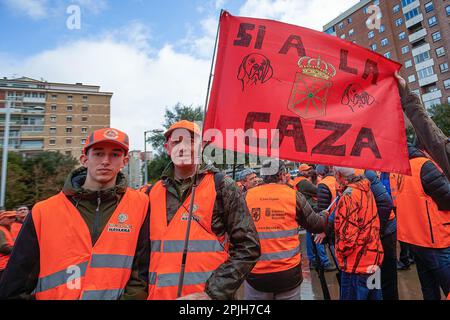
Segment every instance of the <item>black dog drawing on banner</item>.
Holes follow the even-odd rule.
[[[375,101],[374,97],[369,94],[363,90],[361,86],[357,84],[348,85],[343,94],[341,102],[344,106],[345,105],[349,106],[353,113],[355,107],[362,108],[372,105]]]
[[[259,82],[260,83],[264,83],[268,81],[273,75],[273,69],[269,60],[263,55],[254,53],[248,54],[250,55],[245,56],[238,70],[237,79],[241,81],[242,85],[242,91],[244,91],[246,86],[251,85],[255,85]]]

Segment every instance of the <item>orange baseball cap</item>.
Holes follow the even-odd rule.
[[[86,151],[95,144],[102,142],[110,142],[115,144],[123,148],[128,154],[129,146],[129,139],[127,134],[119,130],[112,128],[106,128],[100,129],[95,131],[89,136],[83,149],[83,153],[86,154]]]
[[[201,136],[201,130],[199,126],[195,123],[190,121],[185,120],[181,120],[173,124],[164,134],[165,138],[168,139],[173,131],[176,129],[180,129],[182,128],[200,136]]]
[[[301,172],[308,171],[312,169],[312,167],[307,164],[301,164],[299,167],[299,171]]]

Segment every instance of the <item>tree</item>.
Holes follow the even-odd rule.
[[[443,104],[441,105],[436,105],[429,108],[428,111],[432,119],[436,124],[443,132],[448,138],[450,135],[450,105],[448,104]]]

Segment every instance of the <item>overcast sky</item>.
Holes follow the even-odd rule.
[[[114,92],[111,104],[111,125],[128,133],[132,149],[143,149],[143,131],[161,128],[165,107],[173,106],[178,102],[189,105],[204,105],[214,40],[220,9],[224,9],[235,15],[274,19],[322,31],[322,26],[359,1],[353,0],[215,0],[207,1],[157,0],[0,0],[0,77],[26,76],[51,82],[81,83],[100,85],[102,91]],[[81,29],[68,29],[66,23],[68,18],[67,9],[72,4],[78,5],[81,10]]]

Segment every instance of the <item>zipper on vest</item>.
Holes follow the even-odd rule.
[[[97,207],[95,211],[95,216],[93,230],[93,244],[94,246],[99,236],[99,232],[100,216],[100,212],[99,212],[101,201],[100,192],[98,192],[97,195]]]
[[[426,201],[426,207],[428,219],[430,229],[431,239],[432,243],[434,243],[434,239],[433,230],[431,222],[431,220],[428,207],[428,201]]]

